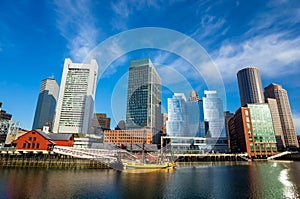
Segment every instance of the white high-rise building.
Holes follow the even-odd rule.
[[[94,108],[94,104],[96,85],[97,81],[98,67],[97,61],[93,59],[90,64],[76,63],[72,63],[71,59],[65,59],[63,72],[61,81],[61,85],[59,95],[56,112],[53,129],[53,133],[81,133],[85,134],[89,133],[89,131],[92,120]]]

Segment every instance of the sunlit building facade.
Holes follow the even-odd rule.
[[[286,146],[282,128],[281,123],[280,117],[279,114],[278,107],[276,99],[266,97],[266,102],[268,103],[271,113],[273,122],[274,130],[276,138],[277,146],[278,151],[283,151]]]
[[[296,130],[295,129],[291,110],[288,95],[286,90],[281,87],[283,86],[276,84],[271,84],[265,88],[265,93],[266,97],[276,99],[278,110],[279,115],[281,123],[282,130],[286,147],[290,149],[294,149],[299,148],[299,144],[297,138]]]
[[[53,132],[58,133],[79,133],[88,134],[90,129],[93,116],[95,95],[97,79],[98,70],[98,66],[96,60],[91,60],[91,64],[79,63],[74,63],[69,59],[65,59],[63,72],[62,76],[57,108],[55,117],[54,124]]]
[[[248,67],[250,68],[245,68],[237,72],[238,83],[240,96],[241,104],[241,106],[245,106],[246,104],[259,103],[264,103],[264,99],[263,90],[259,69],[255,67]]]
[[[234,116],[229,121],[230,147],[232,152],[236,152],[240,153],[245,152],[247,153],[249,157],[265,157],[274,155],[278,153],[277,150],[276,141],[272,118],[270,110],[268,104],[246,104],[246,106],[241,108],[236,111]]]
[[[104,133],[104,138],[103,142],[105,143],[114,144],[152,144],[152,133],[150,129],[146,129],[141,128],[141,129],[121,130],[105,130]]]

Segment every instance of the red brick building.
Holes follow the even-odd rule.
[[[36,130],[32,130],[25,134],[24,134],[18,138],[13,142],[13,146],[15,146],[17,150],[50,150],[55,146],[68,146],[72,147],[74,144],[74,135],[72,134],[55,134],[51,133],[47,134],[42,132],[34,131]]]
[[[229,121],[228,125],[229,129],[230,145],[231,150],[235,153],[239,153],[246,152],[249,157],[258,158],[266,157],[278,154],[276,143],[276,139],[274,131],[273,123],[271,115],[268,104],[247,104],[246,107],[242,107],[237,110],[234,115]]]

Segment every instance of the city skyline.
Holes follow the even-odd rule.
[[[300,42],[299,29],[300,15],[298,2],[270,1],[265,2],[255,1],[250,3],[237,1],[221,2],[206,1],[202,2],[167,2],[163,4],[156,1],[143,1],[139,3],[132,1],[130,5],[123,1],[103,3],[87,1],[81,1],[21,2],[2,1],[0,5],[1,33],[0,42],[1,88],[0,95],[4,110],[13,115],[13,120],[20,121],[23,128],[30,129],[33,122],[35,107],[37,103],[40,83],[45,78],[54,76],[60,85],[63,65],[63,60],[70,57],[75,62],[81,63],[89,51],[109,37],[126,30],[148,26],[172,29],[183,33],[197,41],[208,53],[216,65],[223,79],[227,95],[227,107],[223,110],[236,111],[240,105],[236,75],[237,71],[245,67],[255,66],[260,69],[263,88],[272,83],[281,84],[288,92],[295,125],[298,134],[300,134],[300,97],[299,93],[300,83],[296,81],[300,74],[299,64]],[[181,58],[160,51],[140,50],[120,57],[108,68],[98,82],[95,105],[95,112],[103,112],[112,118],[112,127],[116,126],[120,119],[114,117],[111,105],[115,86],[122,77],[126,78],[129,60],[149,57],[155,65],[165,65],[190,78],[193,89],[178,88],[180,92],[185,92],[186,97],[191,89],[201,93],[206,89],[204,81],[197,82],[192,70],[189,70],[190,65]],[[164,83],[172,81],[172,70],[158,66],[157,70]],[[171,92],[163,92],[162,109],[166,113],[167,98],[171,96]],[[119,53],[118,45],[112,46],[109,53]],[[125,118],[125,108],[122,104],[123,114],[119,116]],[[84,16],[77,13],[87,13]],[[151,12],[151,19],[147,18]]]

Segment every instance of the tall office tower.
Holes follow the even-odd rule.
[[[239,88],[241,102],[241,106],[245,106],[246,104],[259,103],[264,103],[264,98],[262,86],[259,69],[255,67],[251,67],[249,68],[245,68],[239,71],[238,71],[237,75]]]
[[[213,90],[207,91],[209,90],[205,90],[204,92],[203,103],[204,116],[204,120],[206,124],[205,126],[206,130],[206,136],[209,137],[216,137],[216,138],[220,137],[224,138],[226,137],[224,121],[224,115],[223,104],[222,100],[218,97],[217,91]]]
[[[189,135],[187,117],[186,102],[186,98],[184,94],[182,93],[174,93],[173,97],[172,98],[168,98],[168,120],[166,123],[166,127],[167,135],[170,136],[187,137],[191,135]]]
[[[281,123],[281,125],[284,137],[285,144],[287,148],[291,148],[291,149],[295,148],[299,148],[299,145],[293,121],[292,114],[289,101],[288,95],[286,90],[281,87],[283,86],[276,84],[271,84],[265,88],[265,95],[266,97],[276,99],[278,108],[279,115]]]
[[[52,130],[52,128],[55,112],[59,89],[59,87],[55,79],[51,78],[43,79],[40,88],[40,90],[37,104],[35,112],[35,115],[33,124],[32,129],[42,129],[44,125],[45,126],[49,126],[50,130]]]
[[[62,76],[57,108],[55,117],[54,124],[53,132],[58,133],[81,133],[85,134],[89,133],[90,128],[93,116],[94,102],[97,79],[98,67],[96,60],[92,59],[90,64],[76,63],[72,63],[71,59],[65,59],[63,72]]]
[[[271,112],[273,123],[276,140],[278,151],[282,151],[285,147],[285,141],[281,124],[281,122],[279,114],[278,107],[276,99],[266,97],[266,101],[268,104]]]
[[[205,129],[204,120],[203,105],[203,101],[199,98],[198,94],[195,90],[190,92],[190,96],[189,99],[186,104],[187,114],[188,125],[189,133],[190,135],[198,137],[205,137]]]
[[[154,66],[149,58],[134,60],[130,62],[128,82],[127,108],[126,111],[126,129],[146,128],[150,128],[154,134],[158,133],[162,128],[161,105],[161,80]]]

